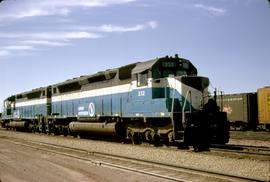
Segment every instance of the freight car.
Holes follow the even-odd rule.
[[[270,87],[265,87],[257,90],[258,106],[258,113],[259,127],[263,129],[266,129],[270,131]]]
[[[227,117],[230,122],[230,125],[232,129],[237,130],[235,129],[242,130],[254,129],[257,127],[258,123],[257,102],[257,93],[241,93],[237,94],[230,94],[224,95],[216,100],[219,106],[223,109],[223,111],[227,113]]]
[[[227,117],[230,122],[231,129],[246,130],[255,130],[259,129],[268,130],[270,129],[270,87],[264,87],[266,88],[261,88],[256,91],[258,92],[248,93],[228,94],[219,96],[217,99],[218,106],[222,108],[223,111],[227,113]]]
[[[176,142],[182,142],[186,144],[195,146],[206,145],[210,143],[227,143],[229,139],[228,125],[226,115],[226,113],[219,111],[216,103],[212,100],[207,101],[209,80],[207,77],[197,76],[197,70],[189,60],[180,58],[176,55],[175,57],[167,57],[158,58],[144,62],[139,62],[120,67],[121,68],[111,69],[94,74],[72,79],[56,84],[11,96],[4,101],[3,126],[9,128],[59,134],[83,134],[114,135],[124,139],[131,139],[135,144],[142,141],[157,142],[163,141]]]

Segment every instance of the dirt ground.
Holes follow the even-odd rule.
[[[49,153],[35,149],[25,147],[10,143],[4,140],[0,140],[0,182],[34,181],[40,181],[38,182],[49,181],[63,181],[67,182],[72,181],[95,181],[99,182],[134,181],[161,181],[160,179],[153,177],[144,175],[106,167],[94,165],[89,162]]]

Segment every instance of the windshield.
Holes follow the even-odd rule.
[[[152,70],[152,74],[154,79],[164,78],[172,76],[174,77],[188,75],[192,76],[196,76],[197,74],[197,70],[189,61],[185,59],[175,58],[162,58],[158,63],[153,66]]]

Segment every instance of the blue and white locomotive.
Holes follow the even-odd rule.
[[[106,70],[92,75],[83,76],[60,83],[37,89],[27,92],[11,96],[4,101],[4,111],[2,115],[3,126],[8,128],[23,129],[42,132],[72,134],[86,134],[115,135],[124,138],[130,138],[133,142],[148,141],[159,141],[164,140],[172,142],[177,141],[181,141],[188,145],[196,145],[214,143],[227,143],[229,138],[226,114],[220,111],[214,100],[208,100],[208,91],[209,79],[205,77],[197,76],[197,70],[191,62],[176,55],[175,57],[167,57],[157,58],[149,61],[130,64],[119,68]]]

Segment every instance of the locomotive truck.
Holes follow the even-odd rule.
[[[188,60],[175,55],[175,57],[163,57],[143,62],[139,62],[127,65],[117,68],[99,72],[95,74],[82,76],[59,83],[10,96],[4,102],[4,108],[2,116],[2,126],[9,129],[23,130],[46,133],[79,135],[82,134],[105,135],[113,135],[125,139],[131,139],[135,144],[142,141],[157,142],[179,142],[189,145],[199,146],[211,143],[227,143],[229,139],[229,131],[226,113],[220,111],[215,101],[211,99],[208,100],[208,91],[209,79],[206,77],[198,76],[196,67]]]

